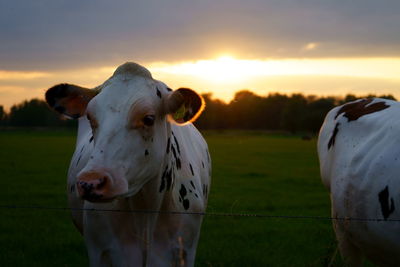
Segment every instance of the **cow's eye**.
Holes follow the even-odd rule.
[[[143,121],[144,125],[149,126],[153,126],[155,121],[155,115],[147,115],[143,117]]]

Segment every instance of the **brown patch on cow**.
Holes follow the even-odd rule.
[[[391,107],[384,102],[379,102],[371,104],[369,103],[371,103],[373,99],[363,99],[363,100],[353,103],[346,104],[340,108],[335,117],[335,120],[340,114],[344,113],[344,117],[348,118],[348,121],[353,121],[365,115],[377,112],[385,109],[389,107]]]

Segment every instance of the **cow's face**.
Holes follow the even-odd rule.
[[[202,98],[190,89],[182,88],[172,92],[163,83],[153,80],[149,72],[138,64],[128,63],[119,67],[111,78],[101,86],[97,95],[91,90],[67,84],[58,85],[49,89],[46,94],[46,99],[50,106],[67,116],[75,118],[83,116],[83,120],[89,120],[92,130],[94,147],[89,160],[77,177],[77,186],[79,195],[88,201],[107,201],[119,196],[125,196],[132,195],[139,191],[145,183],[159,175],[160,169],[165,160],[167,141],[170,134],[169,122],[173,121],[178,124],[184,124],[195,119],[201,112],[204,106]]]

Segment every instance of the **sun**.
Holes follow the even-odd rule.
[[[216,83],[221,83],[225,84],[241,82],[255,75],[258,66],[252,61],[237,59],[231,55],[224,54],[214,59],[200,60],[192,62],[185,62],[172,65],[167,65],[159,64],[151,67],[151,70],[155,72],[160,72],[178,75],[185,75],[210,81]]]

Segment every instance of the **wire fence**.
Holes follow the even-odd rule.
[[[0,209],[21,209],[38,210],[71,211],[105,212],[129,213],[148,214],[160,214],[183,215],[197,215],[211,217],[250,217],[254,218],[277,219],[310,220],[319,220],[338,221],[373,222],[400,222],[400,219],[364,218],[342,217],[315,216],[293,215],[273,215],[257,213],[233,213],[211,212],[193,212],[173,211],[151,210],[116,209],[85,208],[57,207],[50,206],[18,205],[0,205]]]

